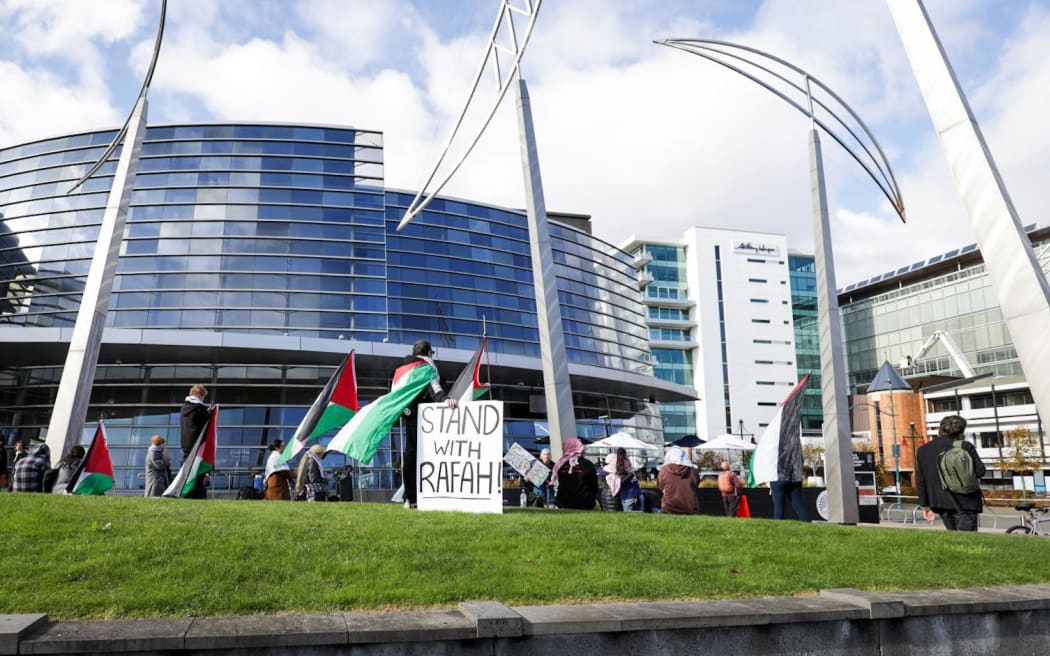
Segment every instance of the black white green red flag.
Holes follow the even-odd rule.
[[[459,403],[475,401],[489,391],[490,383],[481,383],[481,366],[488,340],[483,338],[478,348],[453,384],[448,395]]]
[[[292,459],[300,452],[310,447],[313,442],[330,431],[341,428],[360,410],[357,387],[355,363],[355,354],[352,350],[334,373],[297,428],[293,436],[288,441],[279,461],[279,465]]]
[[[195,488],[200,480],[215,469],[216,437],[219,413],[219,406],[215,405],[207,421],[192,449],[180,468],[174,479],[167,489],[163,492],[162,496],[174,498],[186,498]]]
[[[433,362],[425,358],[418,358],[395,369],[390,392],[363,406],[336,435],[327,446],[328,451],[340,452],[365,464],[371,462],[380,444],[408,406],[438,375]]]
[[[100,420],[97,426],[95,434],[84,458],[73,474],[66,488],[66,492],[70,494],[89,495],[101,495],[114,487],[115,479],[111,458],[108,449],[104,423]]]
[[[780,405],[777,412],[760,438],[752,455],[748,470],[748,485],[752,487],[774,481],[802,481],[803,458],[801,444],[801,414],[804,392],[811,376],[807,373],[797,384]]]

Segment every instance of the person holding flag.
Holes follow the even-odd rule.
[[[797,519],[806,522],[810,521],[802,498],[803,462],[801,442],[801,414],[803,395],[811,375],[806,374],[786,397],[760,439],[753,453],[749,466],[749,486],[754,487],[762,483],[769,483],[774,509],[774,519],[784,519],[786,506],[789,500]]]
[[[402,477],[405,489],[405,508],[415,508],[417,500],[417,459],[418,405],[424,401],[443,402],[450,408],[457,407],[457,399],[446,394],[441,386],[436,366],[433,361],[434,351],[428,340],[418,340],[413,347],[412,354],[404,358],[394,373],[392,388],[400,376],[405,374],[407,369],[422,366],[428,366],[435,370],[427,385],[420,390],[403,411],[405,443],[402,461]]]
[[[115,486],[115,478],[111,458],[108,450],[106,434],[104,423],[101,419],[97,425],[96,431],[84,457],[80,461],[73,472],[69,480],[63,487],[62,492],[67,494],[86,495],[102,495]]]
[[[184,460],[190,459],[196,443],[202,431],[207,424],[213,409],[212,406],[206,405],[204,401],[208,393],[203,385],[197,384],[192,386],[181,408],[180,429],[181,446],[184,454]],[[206,498],[206,488],[202,477],[196,480],[196,485],[187,498]]]

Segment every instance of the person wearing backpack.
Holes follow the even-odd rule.
[[[940,516],[947,530],[977,531],[979,515],[983,510],[983,500],[978,482],[985,473],[986,469],[974,445],[964,439],[964,432],[967,422],[962,416],[952,415],[942,419],[939,426],[938,436],[918,449],[916,457],[919,504],[924,510],[924,517],[931,522],[935,515]]]

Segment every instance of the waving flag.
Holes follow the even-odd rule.
[[[215,406],[188,456],[183,463],[174,479],[167,489],[163,492],[162,496],[176,498],[186,498],[195,488],[200,480],[208,473],[214,471],[215,465],[216,435],[219,412],[219,407]]]
[[[748,483],[750,487],[773,481],[802,481],[803,459],[801,445],[801,414],[804,391],[809,381],[810,375],[806,374],[798,383],[783,401],[758,442],[750,462],[748,474]]]
[[[455,399],[459,403],[475,401],[489,391],[490,383],[480,383],[481,365],[488,339],[483,339],[477,350],[462,371],[450,390],[448,397]]]
[[[403,412],[419,393],[437,377],[437,371],[433,363],[426,359],[419,358],[398,368],[394,374],[391,391],[361,408],[337,434],[327,446],[327,450],[340,452],[363,463],[370,463],[379,446]]]
[[[115,481],[111,458],[108,449],[104,423],[99,421],[91,443],[84,458],[72,476],[66,488],[66,492],[70,494],[91,495],[101,495],[114,487]]]
[[[278,462],[281,464],[293,458],[301,451],[309,447],[311,443],[329,431],[343,427],[360,409],[358,399],[354,351],[351,351],[334,373],[297,428],[295,434],[288,442]]]

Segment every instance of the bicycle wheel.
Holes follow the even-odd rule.
[[[1023,525],[1017,525],[1007,529],[1005,534],[1029,535],[1032,531],[1030,527]]]

